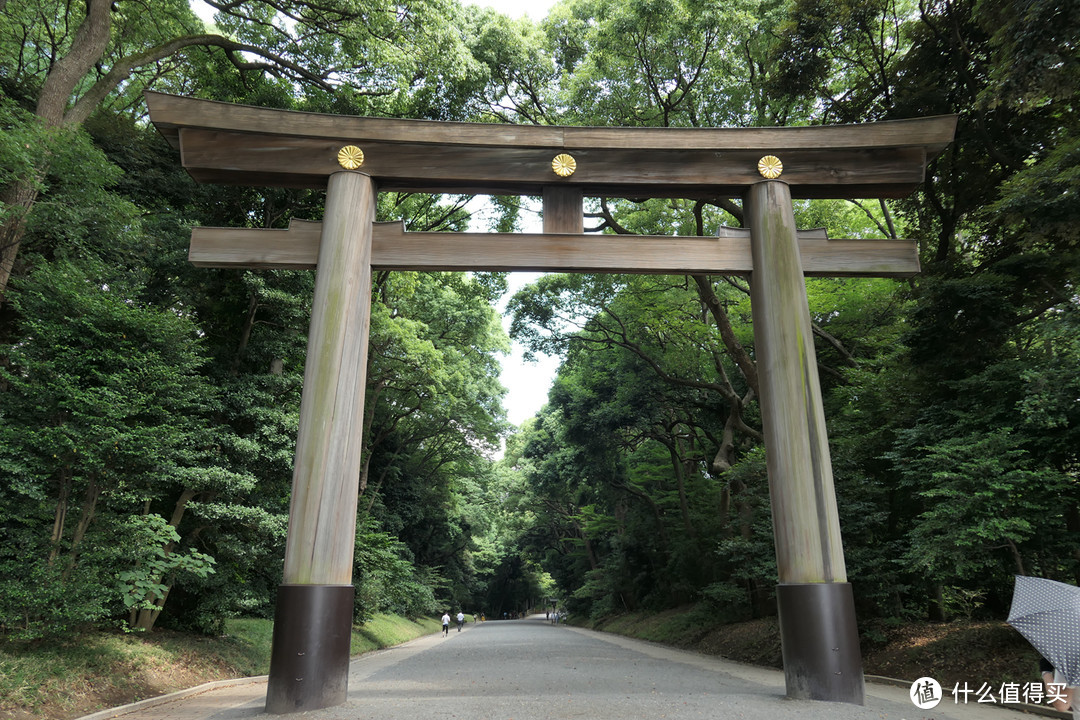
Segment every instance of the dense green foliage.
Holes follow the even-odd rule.
[[[146,123],[139,93],[147,87],[233,102],[319,112],[488,122],[649,126],[802,125],[959,113],[958,140],[931,164],[924,187],[904,201],[797,202],[800,226],[825,226],[832,237],[909,237],[918,240],[925,272],[911,281],[824,279],[807,282],[850,577],[863,617],[933,617],[1005,610],[1014,572],[1078,581],[1080,369],[1076,282],[1080,268],[1080,124],[1076,104],[1078,13],[1054,2],[751,0],[721,5],[695,0],[563,0],[542,23],[511,19],[449,0],[216,3],[217,27],[206,29],[183,2],[6,0],[0,29],[0,632],[10,639],[34,639],[94,627],[220,629],[227,616],[268,616],[281,572],[313,273],[195,269],[185,259],[191,225],[282,227],[292,218],[319,220],[323,197],[313,191],[198,186],[180,170],[174,153]],[[511,435],[504,417],[497,359],[509,346],[492,305],[507,288],[500,275],[387,272],[375,276],[354,575],[357,619],[386,611],[418,616],[458,607],[497,616],[555,599],[591,616],[707,601],[729,618],[773,612],[776,576],[746,281],[720,277],[546,276],[511,299],[512,335],[530,349],[565,359],[546,408]],[[708,235],[743,221],[739,199],[638,201],[590,198],[589,229],[613,233]],[[404,219],[411,229],[463,230],[468,198],[383,193],[379,220]],[[493,230],[516,226],[517,201],[496,197]]]
[[[564,53],[573,26],[575,59],[555,81],[575,121],[598,124],[679,125],[855,122],[958,112],[957,142],[932,164],[923,190],[894,204],[808,202],[796,210],[801,227],[826,226],[832,237],[902,236],[919,240],[925,273],[914,281],[816,280],[808,283],[850,577],[862,616],[919,617],[1006,611],[1014,573],[1080,580],[1076,431],[1078,221],[1076,146],[1080,131],[1074,84],[1065,78],[1077,58],[1077,14],[1056,4],[852,2],[743,3],[726,16],[689,1],[566,4],[546,24],[552,56]],[[518,440],[522,503],[538,513],[528,542],[580,610],[595,615],[710,599],[733,617],[772,612],[771,588],[776,582],[765,470],[754,396],[756,388],[746,286],[726,278],[665,279],[547,277],[515,296],[513,335],[534,349],[566,357],[548,406]],[[600,202],[595,215],[610,232],[713,234],[717,223],[740,224],[739,203]],[[1057,25],[1051,34],[1034,32],[1037,17],[1049,14]]]
[[[93,2],[82,11],[54,3],[8,2],[0,27],[3,56],[3,185],[33,185],[31,210],[5,201],[4,218],[24,218],[12,283],[0,311],[0,471],[2,475],[0,628],[11,638],[51,637],[94,626],[148,629],[157,624],[219,632],[226,617],[270,614],[281,570],[313,278],[310,272],[201,271],[185,262],[188,229],[192,224],[279,227],[295,217],[319,220],[321,193],[195,186],[179,168],[173,152],[144,120],[138,94],[147,85],[239,102],[318,111],[463,118],[460,107],[439,108],[468,71],[439,39],[464,11],[440,4],[391,5],[247,3],[218,15],[219,31],[260,51],[267,64],[248,63],[215,42],[139,69],[86,118],[51,122],[40,110],[57,67],[46,62],[79,46],[78,27],[93,20]],[[358,620],[388,610],[416,616],[481,602],[484,571],[471,558],[491,521],[473,500],[482,495],[504,424],[497,363],[508,342],[490,305],[502,286],[502,277],[393,273],[376,277],[355,570]],[[122,2],[109,9],[114,36],[66,105],[71,112],[102,73],[173,39],[198,37],[205,30],[183,3],[156,4],[150,16]],[[460,198],[383,195],[379,219],[405,218],[416,229],[461,229],[468,218]],[[296,32],[259,22],[274,17],[272,6],[294,14]],[[446,85],[435,93],[420,79],[426,76]],[[512,206],[495,222],[512,223]],[[36,21],[62,15],[51,26]]]

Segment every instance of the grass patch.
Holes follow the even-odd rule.
[[[273,627],[272,621],[267,619],[239,618],[226,621],[226,635],[223,639],[232,642],[222,642],[215,651],[222,662],[235,669],[237,676],[244,677],[268,674],[269,670]]]
[[[441,630],[441,623],[433,618],[421,618],[417,620],[411,620],[396,615],[376,614],[362,626],[354,628],[349,652],[354,655],[400,644],[421,636],[434,633]]]
[[[103,708],[117,706],[217,680],[268,674],[272,636],[272,621],[264,619],[234,619],[226,622],[226,635],[210,637],[157,630],[149,634],[87,633],[63,642],[45,643],[0,643],[0,718],[7,720],[70,720]],[[439,621],[428,617],[416,621],[381,613],[364,625],[353,628],[351,650],[353,655],[395,645],[440,630]]]
[[[233,670],[215,656],[214,650],[226,642],[213,638],[198,638],[169,633],[156,633],[149,637],[93,632],[67,642],[51,644],[0,644],[0,710],[13,713],[11,717],[67,718],[81,715],[88,704],[92,706],[140,700],[174,689],[172,679],[184,687],[214,679]]]
[[[703,605],[693,605],[662,612],[639,612],[626,614],[604,619],[592,625],[593,629],[610,632],[655,642],[682,647],[690,647],[696,645],[704,637],[724,624],[717,614]]]

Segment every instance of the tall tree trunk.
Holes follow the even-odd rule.
[[[1006,543],[1019,575],[1024,576],[1028,575],[1021,553],[1013,540],[1006,538]]]
[[[363,442],[358,495],[363,495],[369,482],[370,463],[373,450],[379,443],[378,439],[372,441],[372,430],[375,417],[376,405],[382,392],[390,382],[382,378],[369,389],[367,399],[365,403],[365,414],[362,429],[362,436]],[[373,355],[369,352],[369,357]]]
[[[241,363],[248,346],[259,307],[258,298],[253,290],[250,294],[248,311],[245,319],[237,349],[231,364],[230,373],[233,377],[237,377],[239,374]]]
[[[663,552],[667,554],[670,544],[663,520],[663,516],[659,506],[649,494],[627,482],[622,483],[610,482],[611,486],[627,493],[631,496],[645,502],[649,507],[656,522],[657,534]]]
[[[698,288],[699,297],[708,309],[714,320],[720,333],[722,341],[750,387],[756,395],[759,389],[758,376],[755,363],[735,334],[734,329],[719,298],[716,294],[711,281],[707,276],[698,274],[692,276]]]
[[[64,124],[67,110],[77,86],[102,58],[110,40],[112,0],[86,0],[86,14],[76,33],[71,46],[67,53],[53,64],[42,87],[35,113],[51,128]]]
[[[86,17],[79,26],[69,51],[53,64],[42,86],[35,112],[47,127],[58,127],[65,124],[68,106],[79,83],[101,59],[110,41],[112,0],[86,0]],[[18,210],[0,228],[0,302],[3,301],[25,230],[25,222],[39,195],[35,184],[16,182],[4,189],[0,197],[5,204]],[[43,176],[47,170],[47,158],[37,170]]]
[[[590,567],[591,570],[596,570],[599,566],[597,558],[591,541],[581,525],[576,520],[572,520],[572,523],[579,536],[583,541]]]
[[[14,182],[0,192],[0,204],[15,211],[0,227],[0,304],[4,301],[8,283],[15,267],[15,263],[25,230],[27,217],[38,196],[37,186],[31,182]]]
[[[679,454],[676,439],[671,441],[662,440],[663,444],[667,446],[669,454],[676,476],[681,518],[686,532],[689,537],[695,537],[695,532],[690,517],[688,500],[686,492],[686,476],[684,464]]]
[[[157,582],[165,585],[164,593],[154,601],[154,609],[142,608],[136,615],[133,611],[130,623],[135,629],[148,632],[153,628],[161,612],[176,577],[170,575],[166,583],[166,577],[157,578]],[[174,507],[174,511],[169,523],[174,528],[178,527],[189,503],[196,496],[196,491],[185,487]],[[173,542],[164,547],[166,556],[170,554],[176,546]]]
[[[944,598],[944,593],[942,585],[936,583],[931,585],[930,590],[930,596],[928,599],[927,613],[929,622],[943,622],[947,619],[946,614]]]
[[[389,473],[400,452],[400,446],[394,453],[385,465],[383,470],[370,490],[366,513],[370,513],[377,498],[380,489],[383,482]],[[367,483],[370,460],[370,452],[364,462],[361,479],[360,495],[363,495]]]
[[[360,469],[358,491],[358,495],[362,497],[369,483],[370,473],[371,452],[369,451],[364,454]],[[371,502],[374,503],[374,493],[373,491]],[[369,502],[369,511],[372,504]]]
[[[59,553],[65,527],[72,483],[72,474],[70,468],[66,466],[60,470],[58,498],[54,515],[54,523],[51,536],[51,547],[47,563],[51,566]]]
[[[1080,506],[1073,504],[1065,509],[1064,517],[1066,529],[1071,533],[1080,532]],[[1074,572],[1074,583],[1080,586],[1080,562],[1073,566],[1077,568]],[[1074,546],[1071,553],[1074,560],[1080,561],[1080,547]]]
[[[148,632],[154,627],[172,587],[171,582],[166,587],[164,594],[155,600],[155,608],[151,610],[145,608],[140,610],[135,620],[132,624],[133,628],[137,630]]]
[[[731,524],[728,516],[731,508],[731,492],[729,483],[724,483],[721,489],[718,510],[718,514],[723,523],[721,534],[725,538],[730,537],[731,533]]]
[[[96,513],[96,506],[101,494],[101,487],[95,480],[91,479],[85,492],[79,520],[74,532],[68,558],[68,564],[62,574],[62,580],[67,580],[75,568],[80,551],[81,544]]]

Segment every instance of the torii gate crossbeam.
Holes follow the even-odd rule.
[[[955,115],[858,125],[790,128],[596,128],[512,126],[333,116],[273,110],[147,93],[151,120],[182,155],[183,165],[197,181],[328,188],[323,223],[295,223],[287,230],[194,228],[190,259],[202,266],[318,268],[304,381],[283,582],[279,589],[266,710],[275,714],[340,705],[346,698],[353,591],[351,581],[372,269],[470,269],[743,274],[749,278],[779,580],[777,592],[787,694],[792,697],[862,704],[863,680],[852,592],[846,574],[805,286],[804,275],[908,276],[918,272],[917,251],[909,241],[830,240],[820,231],[797,231],[791,198],[903,197],[922,183],[927,163],[953,140]],[[379,190],[461,193],[544,195],[544,233],[525,236],[464,233],[406,233],[399,224],[374,223],[375,198]],[[746,229],[722,229],[719,238],[587,236],[582,232],[584,196],[743,198]]]

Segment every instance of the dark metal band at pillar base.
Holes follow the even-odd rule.
[[[347,697],[351,634],[355,591],[352,585],[296,585],[284,584],[279,586],[276,603],[271,658],[265,709],[267,713],[282,714],[327,708],[345,703]]]
[[[864,705],[864,678],[851,583],[807,583],[803,584],[781,584],[777,586],[779,620],[787,696],[796,699],[807,699]]]

